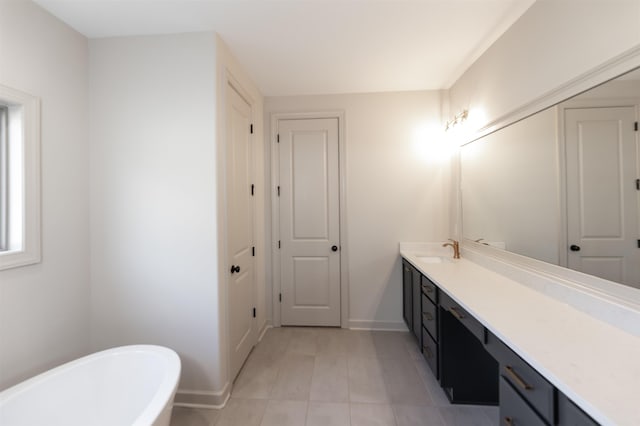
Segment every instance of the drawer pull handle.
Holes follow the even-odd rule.
[[[423,313],[423,319],[427,321],[433,321],[434,319],[431,313],[427,312]]]
[[[427,346],[423,346],[423,351],[426,357],[430,359],[433,357],[433,353],[432,353],[430,348]]]
[[[513,420],[512,418],[507,416],[508,417],[504,417],[504,422],[506,426],[513,426]]]
[[[533,386],[530,385],[523,380],[514,370],[511,366],[505,366],[505,369],[507,373],[511,378],[514,382],[516,382],[519,386],[525,390],[532,390]]]
[[[435,290],[431,287],[427,287],[429,286],[422,285],[422,290],[426,293],[431,293]]]
[[[455,307],[450,307],[449,310],[450,313],[459,320],[462,320],[465,316],[458,312]]]

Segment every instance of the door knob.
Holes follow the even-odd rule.
[[[570,248],[571,251],[577,252],[581,250],[580,246],[573,244],[575,245],[571,245]]]
[[[240,266],[232,265],[231,268],[231,274],[240,272]]]
[[[331,248],[332,251],[335,252],[339,249],[338,248],[336,245],[333,245]]]

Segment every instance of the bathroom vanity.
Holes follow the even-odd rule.
[[[557,294],[569,291],[578,291],[538,276],[529,271],[507,274],[508,264],[501,270],[498,261],[482,259],[483,255],[469,251],[456,261],[438,244],[401,244],[403,279],[403,316],[431,370],[452,403],[500,405],[501,425],[640,425],[640,393],[637,389],[640,377],[640,336],[615,325],[616,321],[633,321],[636,317],[619,312],[616,318],[605,299],[579,307],[571,304]],[[601,311],[593,310],[597,303],[604,305]],[[610,316],[604,319],[600,311]]]

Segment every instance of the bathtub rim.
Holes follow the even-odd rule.
[[[0,392],[0,408],[14,398],[27,391],[31,388],[48,379],[100,358],[127,353],[138,352],[159,354],[166,362],[166,374],[150,400],[135,420],[131,426],[152,425],[165,409],[172,406],[174,397],[179,383],[181,372],[181,362],[177,352],[165,346],[146,344],[136,344],[114,347],[89,354],[52,368],[25,380]]]

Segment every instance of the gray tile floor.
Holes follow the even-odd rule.
[[[274,328],[269,330],[250,355],[233,386],[231,397],[223,410],[211,410],[174,407],[171,426],[415,426],[419,425],[438,426],[489,426],[499,424],[497,407],[462,406],[449,403],[423,359],[409,333],[355,331],[330,328]]]

